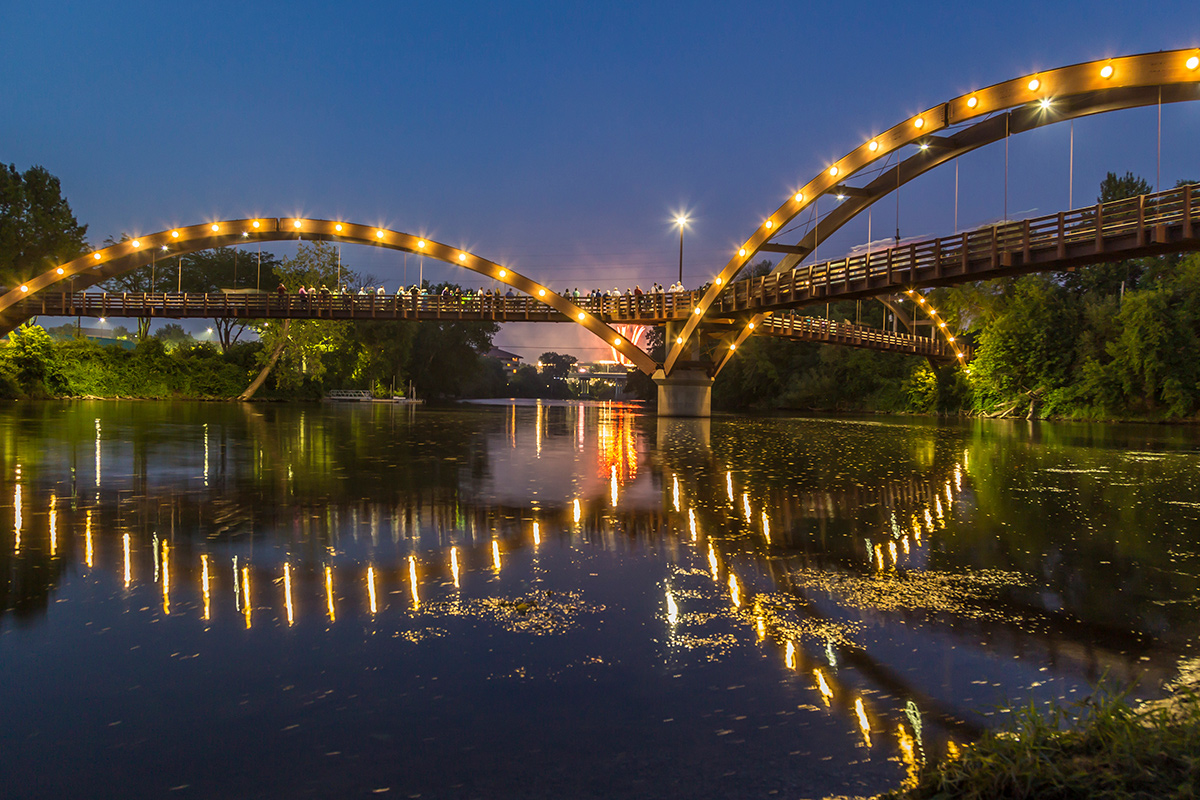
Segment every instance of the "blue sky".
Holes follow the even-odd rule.
[[[23,168],[40,163],[61,178],[65,193],[93,241],[213,218],[297,214],[382,224],[464,246],[563,288],[670,282],[676,270],[678,239],[669,218],[685,207],[694,219],[684,248],[689,285],[714,273],[738,242],[797,185],[870,134],[952,95],[1032,71],[1113,55],[1200,45],[1194,3],[1160,2],[1139,10],[1128,3],[586,3],[22,3],[0,0],[0,159]],[[1104,172],[1132,170],[1153,181],[1156,157],[1155,113],[1143,109],[1076,122],[1075,197],[1078,205],[1093,197]],[[1059,125],[1014,139],[1009,153],[1010,212],[1056,210],[1067,203],[1067,130]],[[900,214],[903,235],[942,234],[953,229],[953,166],[905,187]],[[959,218],[963,227],[1000,216],[1004,150],[994,147],[961,160]],[[1200,174],[1200,104],[1180,104],[1163,111],[1163,183]],[[595,358],[594,343],[564,326],[506,327],[496,342],[529,357],[551,348]],[[402,255],[352,247],[344,259],[393,286],[403,278]],[[821,249],[830,257],[866,238],[865,221]],[[427,264],[427,276],[473,282],[470,275]],[[885,200],[876,211],[888,232],[895,224],[895,204]]]

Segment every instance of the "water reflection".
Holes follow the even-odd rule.
[[[538,405],[441,412],[395,408],[143,407],[136,413],[115,404],[76,404],[62,422],[42,406],[24,407],[3,423],[5,475],[12,475],[11,547],[1,547],[4,624],[54,626],[53,604],[63,600],[139,645],[153,639],[140,623],[165,624],[178,652],[201,649],[198,633],[253,662],[279,645],[272,631],[286,629],[327,672],[336,690],[348,692],[350,674],[418,659],[421,681],[470,671],[466,686],[555,684],[586,673],[590,689],[554,701],[581,714],[591,695],[613,704],[631,674],[655,707],[676,702],[669,719],[705,706],[709,685],[754,685],[756,700],[729,700],[763,715],[794,714],[801,752],[825,752],[846,768],[810,793],[911,778],[919,762],[979,733],[997,704],[1083,693],[1102,674],[1142,681],[1146,691],[1173,672],[1198,632],[1189,604],[1198,592],[1187,566],[1200,552],[1181,532],[1196,521],[1194,448],[1175,434],[1125,450],[1107,431],[1041,427],[1036,443],[1003,426],[787,420],[656,421],[622,405]],[[71,453],[91,435],[94,428],[96,495],[78,496]],[[718,727],[765,754],[782,745],[736,718]],[[364,638],[376,636],[427,652],[396,652],[368,667]],[[538,719],[533,695],[527,710],[502,706],[512,719]],[[474,655],[464,661],[441,650],[451,640]],[[841,727],[837,736],[806,733],[820,728],[826,718]],[[540,649],[515,635],[538,635],[554,642]],[[711,758],[736,766],[744,758],[731,752]],[[230,587],[213,586],[225,568],[233,573]],[[471,690],[476,714],[492,707]],[[433,697],[405,683],[405,697]],[[708,718],[698,714],[687,724],[702,731]],[[101,429],[106,432],[103,483],[101,479]],[[380,686],[379,703],[400,702]]]

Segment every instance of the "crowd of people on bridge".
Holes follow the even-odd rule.
[[[618,287],[607,290],[596,288],[582,292],[577,287],[565,290],[560,294],[581,307],[601,312],[621,310],[638,311],[659,307],[672,310],[679,296],[687,292],[681,281],[666,287],[656,282],[646,292],[638,284],[623,291]],[[464,305],[477,299],[491,305],[488,301],[517,299],[518,295],[511,286],[502,292],[500,288],[463,288],[455,286],[443,286],[439,291],[431,292],[429,287],[413,284],[398,287],[395,296],[409,298],[414,304],[426,298],[435,297],[447,302],[463,301]],[[356,289],[345,285],[330,288],[324,284],[299,287],[294,294],[305,298],[330,299],[342,297],[390,296],[384,286],[361,286]],[[276,291],[280,297],[290,293],[285,284],[280,283]]]

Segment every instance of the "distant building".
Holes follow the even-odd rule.
[[[503,366],[505,374],[510,376],[515,375],[522,359],[522,357],[499,348],[493,347],[485,356],[500,361]]]

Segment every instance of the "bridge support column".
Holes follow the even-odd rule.
[[[675,371],[668,377],[660,369],[651,376],[658,388],[657,398],[658,417],[692,417],[707,418],[711,416],[711,392],[714,378],[709,377],[706,370],[698,370],[682,368]]]

